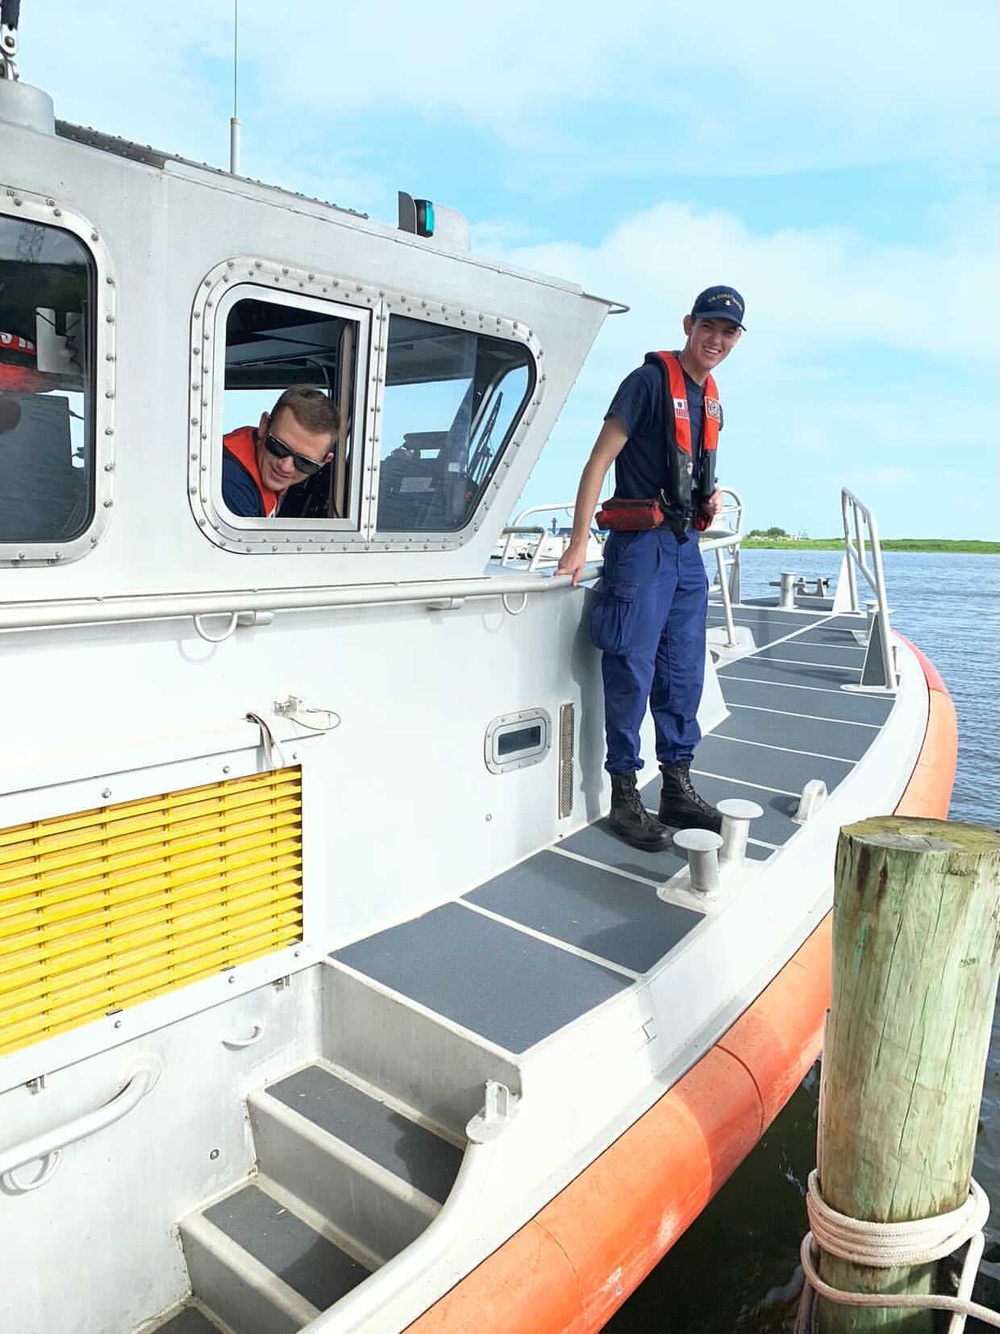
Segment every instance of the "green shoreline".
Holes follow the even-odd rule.
[[[1000,542],[972,540],[922,539],[881,539],[880,546],[883,551],[895,551],[939,553],[1000,554]],[[779,539],[751,537],[744,537],[741,544],[743,549],[770,549],[834,550],[843,548],[843,539],[833,538],[810,539],[796,538]]]

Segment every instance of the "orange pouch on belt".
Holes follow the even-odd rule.
[[[608,499],[597,513],[595,517],[597,525],[601,530],[624,531],[643,531],[660,527],[664,521],[664,512],[658,499]]]

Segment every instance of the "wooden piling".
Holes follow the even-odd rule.
[[[926,1218],[957,1208],[967,1197],[1000,962],[1000,829],[889,815],[843,828],[837,848],[834,915],[832,1004],[823,1056],[825,1084],[821,1113],[821,1191],[834,1210],[866,1221],[897,1222]],[[814,1326],[818,1334],[856,1334],[888,1330],[904,1334],[928,1334],[934,1327],[933,1312],[850,1307],[819,1300]],[[854,1292],[926,1293],[935,1290],[933,1265],[891,1269],[864,1268],[824,1254],[819,1273],[831,1285]]]

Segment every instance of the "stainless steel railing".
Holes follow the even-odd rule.
[[[895,678],[890,637],[889,613],[878,530],[874,514],[845,487],[841,493],[841,500],[847,575],[851,611],[861,612],[858,590],[858,574],[863,577],[874,594],[877,605],[877,633],[879,637],[884,679],[876,684],[888,689],[895,689]]]

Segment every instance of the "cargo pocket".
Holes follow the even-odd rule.
[[[600,587],[590,611],[590,635],[594,646],[605,653],[622,654],[628,651],[633,641],[638,614],[637,593],[638,587],[636,583],[623,581]]]

